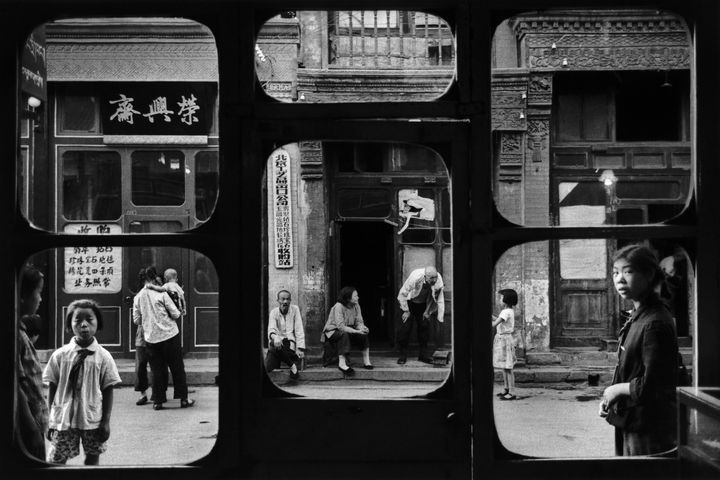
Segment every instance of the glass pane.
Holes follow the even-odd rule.
[[[391,204],[388,190],[378,190],[366,189],[364,190],[342,190],[337,193],[338,205],[338,212],[340,216],[348,218],[354,217],[359,218],[367,217],[370,218],[384,218],[390,216]]]
[[[185,180],[186,172],[184,154],[179,151],[134,151],[132,155],[132,202],[136,205],[183,205],[185,197]]]
[[[70,95],[62,97],[61,112],[61,131],[66,132],[97,132],[96,126],[98,111],[97,101],[95,97]]]
[[[198,152],[195,157],[195,192],[196,214],[197,219],[201,221],[207,220],[211,215],[215,207],[217,199],[219,180],[219,165],[218,152]]]
[[[266,220],[263,235],[266,256],[264,261],[263,338],[260,351],[272,382],[289,392],[316,398],[392,398],[427,394],[438,388],[448,377],[452,358],[452,245],[448,234],[444,242],[438,231],[451,229],[449,201],[450,179],[441,156],[421,145],[369,142],[363,143],[305,141],[283,145],[267,157],[264,188]],[[411,277],[412,297],[404,303],[430,307],[431,320],[416,329],[416,318],[402,322],[402,309],[411,309],[397,300],[402,288]],[[333,329],[336,313],[349,325],[368,327],[368,331],[352,338],[348,351],[343,335],[326,334]],[[400,163],[389,169],[391,157],[410,159],[415,152],[422,160],[405,171]],[[353,166],[368,164],[368,157],[381,160],[382,172]],[[426,267],[433,267],[440,276],[430,275],[435,283],[423,290]],[[359,383],[339,370],[352,365]],[[358,388],[363,381],[373,381],[382,386],[366,389]],[[358,294],[357,307],[350,307],[353,291]],[[342,168],[346,159],[351,157],[353,168]],[[363,368],[366,363],[377,367],[371,370]],[[405,363],[397,364],[402,355]]]
[[[197,292],[202,293],[218,293],[218,276],[213,263],[206,257],[197,252],[195,256],[193,271],[194,279],[194,287]]]
[[[17,388],[24,393],[28,408],[12,407],[24,417],[15,426],[30,454],[45,462],[52,446],[41,434],[39,442],[33,442],[35,430],[26,430],[29,425],[39,425],[43,432],[57,428],[62,406],[77,401],[64,395],[68,373],[76,355],[73,345],[89,346],[96,341],[99,349],[85,360],[86,381],[92,381],[87,362],[95,362],[103,377],[114,383],[111,434],[107,450],[100,455],[100,464],[106,466],[182,465],[202,459],[213,449],[220,422],[218,407],[219,390],[215,382],[218,372],[218,295],[197,295],[190,260],[197,252],[181,248],[151,246],[131,247],[81,247],[72,246],[42,251],[27,259],[17,281],[18,305],[15,334],[18,341]],[[169,373],[167,365],[151,363],[148,371],[147,353],[159,331],[168,336],[162,358],[175,361]],[[84,420],[97,421],[102,409],[100,397],[94,402],[91,396],[81,419],[74,415],[71,425],[81,425]],[[99,270],[92,274],[82,271],[80,286],[67,288],[71,269],[81,267]],[[87,336],[75,321],[79,315],[92,316]],[[86,454],[81,450],[80,454],[66,460],[68,466],[83,466]],[[196,402],[194,409],[180,410],[183,396]],[[48,412],[49,383],[57,384],[57,389]],[[83,281],[94,276],[109,280],[108,286]],[[170,388],[158,381],[166,375],[173,380]],[[162,404],[164,411],[158,412],[152,407],[155,400]],[[56,464],[62,459],[57,456],[47,463]],[[148,399],[147,405],[142,405],[143,395]],[[170,438],[181,438],[182,442],[173,442]]]
[[[631,10],[617,9],[555,9],[520,13],[497,25],[493,41],[491,79],[491,104],[494,174],[494,198],[499,212],[512,223],[535,226],[556,225],[567,210],[557,190],[559,184],[578,182],[582,186],[569,198],[576,203],[576,195],[604,197],[604,202],[578,205],[596,205],[598,211],[605,207],[605,224],[630,223],[623,210],[630,208],[640,209],[647,213],[633,218],[632,223],[660,223],[668,220],[684,208],[691,194],[692,147],[690,129],[691,59],[694,55],[688,27],[681,17],[666,11],[650,9]],[[594,217],[578,214],[578,226],[596,225]],[[653,46],[661,44],[666,54],[658,55]],[[666,210],[652,208],[651,204],[669,206]]]
[[[500,441],[512,452],[533,457],[613,457],[615,453],[615,429],[597,414],[605,389],[611,385],[619,354],[631,350],[646,361],[653,362],[642,350],[643,346],[631,343],[629,334],[623,348],[619,348],[619,333],[633,307],[632,299],[649,294],[649,286],[635,296],[630,292],[621,296],[616,288],[624,292],[629,284],[618,279],[617,288],[613,276],[614,259],[622,247],[640,245],[648,249],[650,261],[658,271],[657,301],[666,304],[654,321],[665,322],[669,335],[663,358],[673,358],[673,368],[680,353],[685,366],[692,365],[694,353],[689,332],[693,332],[695,279],[692,263],[686,251],[673,241],[659,239],[630,241],[611,238],[595,239],[565,239],[521,244],[505,251],[495,265],[492,294],[494,298],[493,319],[488,319],[488,327],[494,328],[493,352],[494,384],[492,388],[495,424]],[[562,273],[563,247],[572,242],[575,271],[592,270],[591,274],[566,275]],[[505,293],[509,289],[515,292],[516,301]],[[659,393],[651,402],[663,402]],[[674,384],[668,390],[674,399]],[[628,355],[622,362],[630,362],[633,357]],[[513,398],[504,396],[506,387]],[[659,421],[648,428],[658,429]]]
[[[219,149],[218,124],[219,92],[217,51],[212,33],[206,26],[181,18],[144,17],[59,18],[37,27],[26,40],[17,74],[19,89],[18,101],[19,143],[23,162],[18,158],[17,190],[24,197],[17,199],[22,212],[34,227],[60,233],[69,222],[113,221],[120,225],[123,234],[133,231],[132,222],[164,217],[176,231],[191,229],[208,220],[217,201],[219,178]],[[178,229],[172,219],[180,216],[187,218]]]
[[[68,220],[114,220],[119,218],[121,214],[121,156],[115,152],[97,151],[69,151],[62,154],[63,188],[63,216]]]
[[[381,10],[367,11],[296,11],[294,16],[277,16],[267,21],[258,34],[255,49],[255,64],[258,81],[268,95],[280,101],[315,103],[342,102],[427,101],[436,99],[447,90],[453,79],[456,55],[454,35],[449,25],[442,18],[422,12]]]

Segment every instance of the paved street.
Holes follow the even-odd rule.
[[[111,436],[108,442],[108,451],[100,456],[100,463],[106,465],[158,465],[181,464],[199,459],[209,453],[215,442],[215,437],[218,427],[218,387],[199,387],[191,386],[190,389],[196,391],[189,396],[197,401],[194,407],[180,410],[179,400],[170,400],[162,411],[153,411],[151,402],[141,407],[134,404],[139,395],[130,387],[116,388],[114,392],[114,405],[111,423]],[[67,465],[83,465],[84,457],[81,451],[81,455],[69,461]],[[172,396],[172,386],[168,391],[168,398]]]
[[[507,449],[526,455],[544,457],[607,457],[613,455],[613,429],[596,415],[598,399],[603,387],[571,386],[554,385],[547,388],[517,388],[518,399],[513,401],[494,400],[495,416],[499,437]],[[139,407],[134,405],[137,395],[130,386],[116,389],[111,434],[107,452],[101,456],[101,463],[107,465],[157,465],[182,464],[204,457],[213,447],[218,426],[218,388],[213,386],[195,386],[191,395],[197,402],[193,408],[179,409],[179,400],[170,400],[163,411],[153,411],[151,404]],[[427,383],[393,382],[382,384],[353,380],[288,384],[282,387],[291,392],[316,398],[344,398],[365,399],[378,398],[378,388],[383,390],[383,398],[421,395],[429,390]],[[82,454],[67,464],[80,466],[84,458]],[[501,390],[496,384],[495,393]]]
[[[512,401],[502,401],[495,398],[494,405],[496,426],[500,440],[507,449],[524,455],[543,457],[610,457],[614,455],[614,429],[597,415],[598,404],[604,387],[589,387],[585,386],[571,386],[539,388],[517,388],[515,393],[518,398]],[[501,385],[496,385],[494,393],[502,391]]]

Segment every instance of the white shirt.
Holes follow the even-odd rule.
[[[401,310],[405,312],[408,311],[408,307],[407,302],[419,295],[422,290],[424,281],[425,269],[421,268],[412,271],[401,288],[397,298],[399,302]],[[444,323],[444,317],[445,305],[443,291],[444,286],[442,276],[438,273],[437,280],[435,284],[431,286],[430,292],[427,296],[435,302],[427,302],[426,313],[430,314],[434,313],[434,305],[431,303],[437,303],[437,320]]]
[[[268,326],[268,339],[272,344],[273,340],[272,335],[278,335],[281,339],[286,338],[295,344],[295,349],[300,348],[305,349],[305,341],[303,324],[299,308],[295,305],[290,305],[286,315],[281,314],[278,306],[270,312]]]
[[[159,292],[148,288],[144,288],[133,298],[133,322],[137,325],[142,325],[145,341],[151,343],[159,343],[173,337],[179,333],[179,329],[175,320],[179,318],[181,313],[167,293],[168,292]]]
[[[498,316],[500,318],[503,320],[497,325],[496,330],[496,334],[510,334],[514,332],[514,312],[512,308],[507,308],[502,310]]]
[[[78,351],[82,349],[73,338],[70,342],[57,350],[53,353],[43,373],[43,382],[56,384],[57,388],[50,411],[49,420],[49,429],[66,430],[73,428],[85,430],[98,429],[102,416],[102,390],[122,382],[112,355],[98,343],[96,339],[86,348],[94,353],[86,357],[81,372],[81,388],[75,393],[68,379],[73,363],[78,355]]]

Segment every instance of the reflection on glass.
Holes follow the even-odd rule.
[[[62,98],[62,103],[60,106],[60,130],[65,133],[72,132],[97,132],[98,109],[97,98],[90,96],[67,95]]]
[[[88,247],[71,246],[40,252],[25,260],[43,275],[44,282],[31,286],[22,273],[18,279],[18,295],[22,298],[16,333],[26,349],[30,342],[53,355],[78,336],[78,331],[66,328],[66,317],[73,312],[72,303],[80,300],[96,302],[103,326],[95,332],[94,338],[106,351],[120,372],[137,372],[129,377],[123,373],[114,389],[112,416],[107,451],[100,455],[100,465],[134,465],[183,464],[199,460],[211,451],[219,427],[218,388],[213,381],[218,373],[218,350],[219,312],[218,295],[199,295],[192,261],[198,253],[188,249],[172,247],[112,247],[107,245]],[[192,386],[188,396],[204,414],[199,426],[197,419],[181,410],[182,382],[171,375],[172,383],[166,391],[165,413],[154,410],[152,404],[163,389],[162,384],[152,384],[153,379],[163,376],[147,364],[147,333],[156,322],[162,322],[163,332],[175,333],[169,337],[176,360],[182,357],[187,380]],[[30,369],[32,359],[23,355],[24,362],[17,367],[24,372],[17,387],[24,389],[36,379],[40,388],[29,409],[39,415],[37,424],[59,429],[52,418],[35,408],[47,402],[40,377],[51,361]],[[42,443],[29,451],[43,461],[51,451],[41,435]],[[152,290],[153,306],[134,302],[134,297],[147,289]],[[79,455],[66,461],[69,466],[82,466],[86,457],[82,450]],[[82,415],[81,421],[101,412],[102,408],[94,405]],[[156,275],[140,279],[139,273],[153,267]],[[60,369],[71,366],[71,359],[54,366]],[[60,386],[67,373],[52,377]],[[23,422],[15,426],[20,430],[35,423]],[[211,261],[204,257],[207,268],[214,273]],[[178,444],[168,440],[175,437],[185,439]],[[183,299],[185,310],[174,305]],[[136,318],[145,328],[141,329],[133,322]],[[161,311],[169,311],[169,317],[162,317]]]
[[[214,151],[205,151],[203,152],[198,152],[195,157],[195,192],[196,214],[197,219],[201,221],[207,220],[214,209],[217,198],[219,175],[218,153]]]
[[[280,101],[314,102],[340,102],[432,100],[443,94],[451,82],[455,66],[455,44],[453,34],[448,24],[442,18],[423,12],[379,10],[375,11],[299,11],[289,15],[279,15],[267,21],[258,34],[255,50],[255,61],[257,78],[267,94]],[[297,47],[294,51],[287,48],[288,43]]]
[[[435,151],[424,146],[398,143],[306,141],[284,145],[270,153],[266,166],[265,193],[266,230],[265,287],[262,354],[271,380],[284,389],[307,397],[350,398],[358,394],[352,383],[332,383],[350,375],[340,371],[352,366],[359,378],[382,382],[383,387],[364,393],[368,398],[401,397],[426,394],[438,388],[448,375],[452,354],[452,258],[449,176],[443,158]],[[414,279],[407,288],[420,306],[435,302],[429,309],[431,319],[418,327],[416,319],[403,323],[403,310],[409,308],[397,301],[402,287],[410,277]],[[349,345],[349,365],[340,363],[346,345],[333,332],[337,324],[357,330],[367,327],[367,333],[348,331],[349,335],[366,335],[356,347]],[[437,268],[438,287],[423,289],[425,267]],[[331,314],[329,306],[335,305],[344,286],[348,295]],[[298,338],[297,317],[302,320],[304,347]],[[405,345],[403,325],[411,325],[409,343]],[[303,378],[323,378],[322,382],[303,382]],[[404,354],[398,341],[402,332]],[[351,303],[352,293],[357,293],[358,300]],[[366,363],[378,368],[365,369]]]
[[[68,151],[63,154],[62,159],[63,183],[63,216],[68,220],[113,220],[119,218],[121,214],[121,158],[116,152],[96,151]]]
[[[200,253],[196,253],[195,256],[193,271],[195,290],[200,293],[218,293],[218,277],[213,263],[206,257]]]
[[[180,205],[184,203],[185,169],[185,162],[183,153],[178,151],[134,151],[132,155],[132,200],[135,205]]]
[[[512,333],[516,361],[513,370],[515,381],[509,392],[518,398],[511,401],[503,400],[504,384],[501,367],[495,368],[494,389],[495,422],[500,440],[507,449],[523,455],[542,457],[609,457],[615,454],[613,428],[597,415],[603,390],[610,385],[618,356],[618,334],[633,306],[632,302],[619,296],[613,282],[611,260],[619,249],[630,244],[643,244],[653,252],[664,277],[657,291],[674,319],[681,354],[687,359],[692,357],[693,308],[694,274],[687,253],[677,244],[669,240],[604,239],[565,239],[549,242],[531,242],[510,248],[500,258],[495,266],[493,281],[493,315],[497,316],[505,308],[496,292],[513,288],[520,296],[514,308],[514,327]]]
[[[493,158],[495,167],[494,196],[499,212],[512,222],[527,225],[561,225],[565,204],[604,207],[606,224],[643,224],[667,221],[682,211],[690,195],[691,153],[690,104],[692,47],[686,24],[674,14],[653,10],[568,10],[519,13],[499,24],[493,38],[492,101]],[[562,184],[580,184],[567,200],[563,200]],[[595,216],[580,216],[575,226],[597,225]],[[663,44],[667,55],[657,56],[651,46]],[[634,26],[629,31],[620,26],[631,18]],[[628,209],[642,210],[629,215]]]

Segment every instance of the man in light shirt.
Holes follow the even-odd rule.
[[[152,375],[152,385],[154,400],[153,407],[156,411],[163,409],[163,405],[166,401],[167,375],[162,374],[169,368],[173,378],[174,398],[180,398],[180,407],[185,408],[193,406],[195,400],[188,400],[188,390],[178,326],[176,320],[182,315],[166,291],[160,292],[152,288],[157,277],[156,268],[151,266],[144,270],[144,286],[133,299],[133,322],[137,325],[142,325],[144,337],[149,356]]]
[[[432,365],[433,361],[427,346],[431,332],[437,326],[432,324],[434,318],[441,324],[444,320],[444,308],[443,281],[441,276],[433,266],[429,266],[412,271],[401,288],[397,297],[402,311],[402,322],[399,326],[397,333],[397,338],[400,354],[397,364],[405,364],[407,360],[407,348],[413,323],[417,324],[416,330],[419,347],[419,353],[418,360]],[[434,341],[437,345],[437,337]]]
[[[304,357],[305,341],[303,324],[299,308],[295,305],[291,305],[291,293],[286,290],[280,290],[277,295],[278,306],[270,312],[268,324],[268,349],[265,361],[266,368],[269,372],[279,367],[281,362],[290,366],[290,378],[295,379],[299,378],[298,366],[300,359]]]

